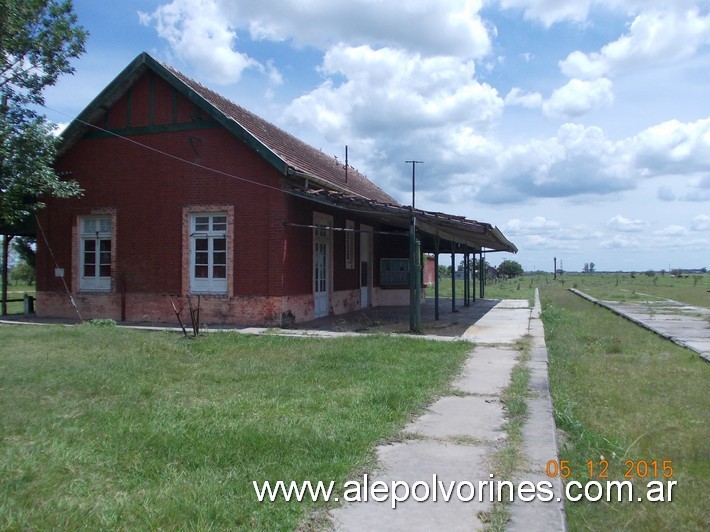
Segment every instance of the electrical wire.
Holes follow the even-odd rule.
[[[101,127],[78,118],[48,106],[44,105],[44,108],[53,112],[67,117],[86,126],[110,135],[155,153],[200,169],[233,179],[275,191],[291,195],[303,199],[303,196],[297,192],[286,189],[276,187],[257,181],[239,176],[192,161],[180,157],[151,146],[142,143],[113,131]]]
[[[39,228],[46,246],[55,265],[55,268],[60,269],[58,262],[50,245],[44,230],[41,224],[37,215],[35,215],[35,218],[38,229]],[[73,297],[69,289],[64,276],[62,274],[61,278],[66,292],[69,299],[81,322],[84,321]]]

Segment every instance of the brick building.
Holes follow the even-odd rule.
[[[422,250],[437,253],[476,253],[484,249],[517,251],[495,227],[463,218],[416,210],[401,205],[364,176],[144,53],[140,55],[65,129],[56,162],[56,171],[78,182],[84,191],[80,198],[50,200],[38,216],[37,311],[39,316],[76,317],[74,303],[84,319],[99,317],[127,321],[176,322],[171,301],[199,294],[203,322],[278,325],[380,305],[408,303],[409,240],[407,236],[412,213],[416,215]]]

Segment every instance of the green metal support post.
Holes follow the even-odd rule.
[[[469,254],[467,249],[464,255],[464,306],[469,308],[470,304],[470,271]]]
[[[456,285],[455,280],[456,274],[455,255],[454,251],[452,251],[451,256],[452,283],[452,312],[456,312]],[[452,245],[452,250],[454,249],[455,246]]]
[[[475,249],[474,249],[472,258],[474,262],[473,261],[472,270],[472,285],[473,301],[475,304],[476,298],[476,277],[475,256]]]
[[[416,327],[415,305],[416,297],[415,279],[416,279],[415,267],[416,253],[416,248],[415,219],[413,213],[410,225],[409,254],[409,286],[410,290],[409,305],[409,310],[410,332],[417,332]]]
[[[480,275],[479,282],[480,294],[480,298],[485,298],[484,292],[485,280],[485,261],[482,250],[479,254],[479,263]]]
[[[437,322],[440,318],[439,311],[439,280],[440,282],[439,273],[439,237],[438,234],[435,238],[435,297],[434,307],[435,309],[435,319]]]
[[[415,275],[414,274],[415,285],[414,318],[415,318],[413,332],[421,332],[421,279],[422,277],[421,244],[419,240],[415,240],[415,260],[414,265]]]

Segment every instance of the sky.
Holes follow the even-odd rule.
[[[73,63],[76,70],[46,92],[47,118],[62,125],[70,122],[135,56],[145,51],[342,162],[347,144],[350,163],[403,204],[411,205],[411,160],[423,161],[416,169],[416,208],[461,215],[497,226],[519,249],[518,254],[492,253],[486,258],[493,266],[506,259],[517,260],[525,270],[552,271],[554,257],[565,271],[580,271],[592,261],[597,271],[639,271],[710,267],[710,0],[347,0],[124,0],[120,2],[73,0],[79,21],[90,33],[84,55]]]

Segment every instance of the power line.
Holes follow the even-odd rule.
[[[192,166],[197,168],[251,184],[279,192],[283,192],[295,195],[293,192],[256,181],[203,165],[199,163],[182,158],[154,147],[147,145],[115,132],[85,121],[77,117],[73,120],[92,128],[133,144],[155,153]],[[72,116],[47,106],[43,106],[47,109],[67,117],[72,118]]]

